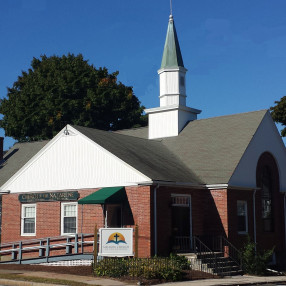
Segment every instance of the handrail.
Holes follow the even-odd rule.
[[[218,273],[219,268],[217,258],[217,254],[212,250],[197,237],[195,236],[193,236],[193,250],[197,255],[198,256],[205,256],[204,260],[205,260],[207,264],[210,264],[210,268],[214,270],[214,272]],[[202,269],[203,267],[203,265],[201,265],[201,269],[199,270],[206,272],[210,270],[209,267],[204,268],[206,269]],[[213,271],[212,274],[214,274]]]
[[[84,253],[84,246],[90,245],[94,245],[94,240],[90,241],[86,241],[85,238],[90,237],[94,237],[94,234],[88,234],[80,233],[76,234],[63,236],[49,237],[27,240],[5,243],[0,245],[0,255],[7,255],[11,254],[11,259],[21,261],[23,258],[23,253],[29,253],[38,251],[38,257],[48,257],[53,256],[50,254],[53,249],[64,249],[65,247],[65,252],[62,254],[72,254],[74,248],[74,254]]]
[[[229,257],[241,270],[242,268],[242,260],[241,253],[225,236],[221,235],[216,235],[218,236],[201,236],[200,239],[201,240],[213,251],[217,251],[223,253],[224,257]]]
[[[47,240],[47,238],[49,238],[51,240],[62,240],[68,238],[74,238],[76,234],[70,234],[72,235],[57,236],[51,237],[46,237],[35,239],[30,239],[26,240],[16,241],[5,243],[1,243],[0,246],[3,247],[4,247],[15,244],[19,244],[21,241],[24,244],[33,244],[39,242],[43,240]],[[78,237],[79,236],[83,234],[86,237],[95,235],[91,233],[86,234],[82,233],[77,233]]]
[[[223,245],[228,247],[224,247],[223,251],[240,267],[241,270],[242,268],[242,256],[240,251],[230,242],[223,236],[221,236],[221,238],[223,241],[224,242]]]

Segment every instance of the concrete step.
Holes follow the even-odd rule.
[[[200,253],[200,255],[199,255],[195,253],[190,253],[180,254],[187,257],[191,264],[191,268],[194,270],[197,270],[217,275],[222,276],[228,276],[241,275],[242,271],[235,261],[228,257],[224,257],[224,254],[220,252],[215,253],[214,257],[214,253],[211,253],[207,252],[205,253]]]

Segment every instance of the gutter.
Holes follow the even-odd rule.
[[[137,185],[141,185],[148,186],[153,185],[168,186],[172,186],[176,187],[176,186],[188,188],[199,189],[206,189],[210,190],[215,189],[228,189],[247,190],[252,191],[255,189],[261,189],[259,188],[248,187],[242,186],[237,186],[226,184],[200,184],[188,182],[167,181],[152,180],[151,181],[141,182],[137,183]]]
[[[204,187],[204,185],[200,185],[195,183],[187,182],[183,182],[169,181],[151,180],[152,181],[142,182],[136,183],[139,185],[149,186],[153,185],[168,186],[177,186],[190,188],[203,189]]]

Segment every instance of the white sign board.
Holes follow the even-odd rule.
[[[98,255],[101,256],[119,257],[130,256],[134,256],[133,249],[133,228],[99,228],[99,251]]]

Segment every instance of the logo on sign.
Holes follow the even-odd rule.
[[[125,238],[121,233],[117,232],[116,232],[114,233],[113,233],[110,235],[106,244],[108,244],[113,243],[117,245],[121,243],[127,244],[126,243]]]

